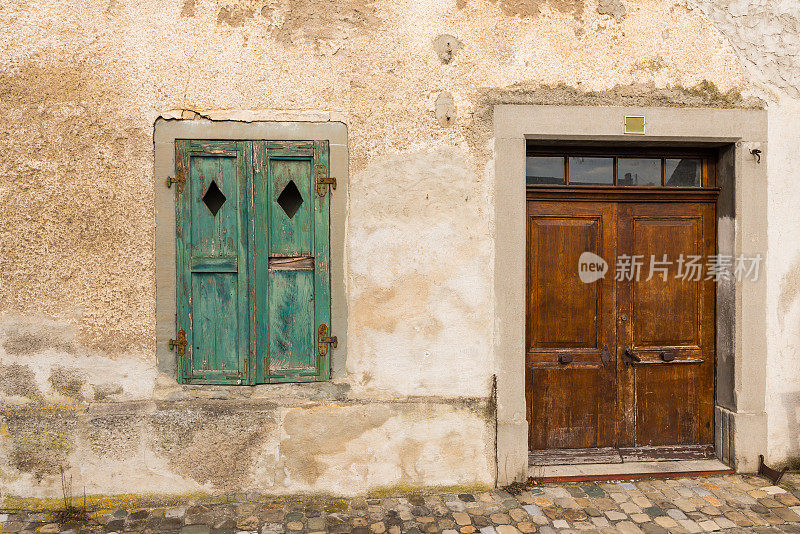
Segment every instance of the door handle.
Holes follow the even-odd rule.
[[[563,365],[567,365],[573,361],[573,355],[571,354],[560,354],[558,357],[558,362]]]
[[[660,356],[661,360],[665,362],[670,362],[676,359],[676,355],[674,351],[661,351]]]
[[[626,366],[633,364],[633,363],[637,363],[642,361],[640,357],[634,353],[630,348],[626,348],[623,353],[623,360]]]
[[[601,353],[601,360],[604,366],[608,364],[610,362],[611,358],[610,352],[607,345],[604,345],[603,349]]]

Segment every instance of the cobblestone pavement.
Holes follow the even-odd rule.
[[[393,497],[340,499],[305,497],[273,499],[262,498],[244,502],[197,502],[154,508],[94,510],[90,521],[53,522],[55,516],[47,512],[4,511],[0,516],[1,533],[75,534],[120,532],[195,534],[516,534],[568,532],[620,532],[628,534],[689,533],[720,531],[775,532],[800,532],[800,475],[788,475],[780,487],[757,477],[732,475],[719,477],[689,478],[613,483],[552,484],[529,486],[513,495],[509,492],[410,494]]]

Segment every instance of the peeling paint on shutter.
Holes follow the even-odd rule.
[[[255,215],[256,341],[258,358],[257,371],[259,382],[297,382],[323,380],[329,377],[329,350],[321,356],[317,338],[317,327],[330,319],[329,236],[329,196],[321,197],[316,193],[315,166],[328,161],[328,143],[271,142],[256,142],[254,151]]]
[[[182,141],[176,141],[176,171],[185,181],[176,198],[177,294],[177,327],[185,331],[187,346],[179,364],[181,380],[189,383],[212,384],[244,384],[250,381],[247,363],[250,344],[248,284],[248,243],[249,186],[249,152],[247,143],[227,141]]]

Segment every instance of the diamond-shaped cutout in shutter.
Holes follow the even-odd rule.
[[[290,180],[277,198],[277,202],[291,220],[303,203],[303,198],[295,183]]]
[[[212,181],[202,199],[203,202],[208,208],[214,217],[217,214],[227,199],[217,185],[215,181]]]

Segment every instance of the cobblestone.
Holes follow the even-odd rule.
[[[800,533],[800,474],[788,474],[783,485],[775,486],[758,477],[736,475],[613,483],[553,484],[528,486],[516,495],[501,490],[477,493],[418,494],[348,499],[297,497],[279,499],[254,497],[248,501],[173,503],[167,506],[91,511],[91,521],[59,523],[52,513],[40,511],[0,510],[0,534],[13,534],[378,534],[549,534],[582,532],[644,534],[726,532]]]

